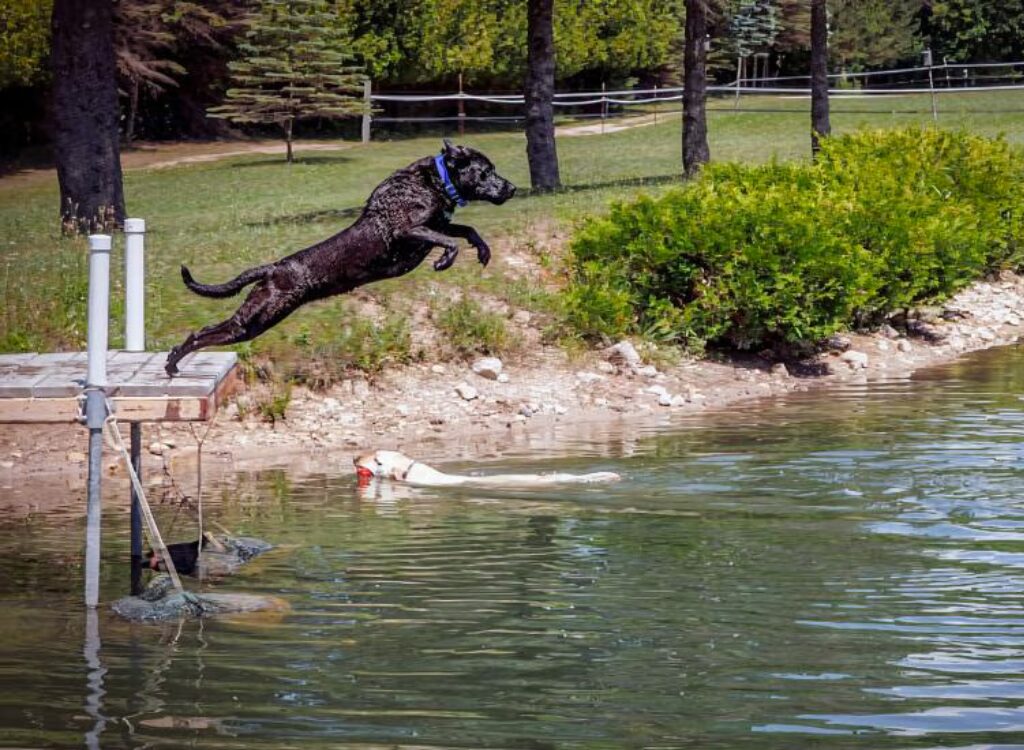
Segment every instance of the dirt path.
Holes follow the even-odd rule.
[[[614,119],[606,120],[603,125],[599,122],[582,125],[564,126],[556,128],[556,136],[576,136],[597,135],[610,133],[657,124],[659,116],[653,115],[624,119]],[[666,121],[670,115],[665,113],[660,115],[661,122]]]

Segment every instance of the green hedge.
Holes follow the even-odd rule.
[[[1024,155],[1004,141],[933,129],[908,129],[892,131],[866,131],[825,141],[817,164],[711,165],[698,180],[658,198],[642,197],[631,203],[614,205],[608,215],[588,221],[572,240],[566,306],[569,324],[590,338],[610,338],[634,335],[701,348],[710,342],[745,349],[809,343],[846,328],[878,322],[890,311],[945,297],[992,270],[1019,267],[1024,259]]]

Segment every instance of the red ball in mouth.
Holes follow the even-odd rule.
[[[361,466],[356,466],[356,474],[358,479],[363,480],[369,480],[374,477],[374,473],[369,469],[365,467]]]

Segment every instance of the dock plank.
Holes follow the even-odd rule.
[[[212,418],[218,404],[236,385],[235,371],[237,356],[231,352],[201,352],[184,359],[180,377],[169,378],[163,369],[167,353],[111,351],[108,355],[108,384],[104,389],[118,418],[127,421],[202,421]],[[77,422],[87,371],[87,358],[84,352],[0,355],[0,423]]]

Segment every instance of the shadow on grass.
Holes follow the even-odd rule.
[[[352,157],[335,154],[300,154],[293,159],[293,165],[321,165],[342,164],[352,162]],[[265,158],[242,161],[232,161],[229,166],[233,169],[239,169],[272,165],[286,165],[283,156],[278,154],[264,154]]]
[[[355,219],[362,211],[362,206],[339,209],[326,209],[295,214],[288,214],[269,217],[265,219],[244,223],[248,227],[268,227],[295,224],[315,223],[335,218],[342,219]]]
[[[520,189],[516,199],[541,197],[582,192],[609,188],[634,186],[639,187],[677,183],[682,184],[681,175],[669,174],[587,183],[578,183],[564,186],[556,191],[534,191],[530,188]],[[328,209],[276,216],[244,224],[250,227],[265,227],[292,224],[301,224],[319,222],[334,218],[345,219],[354,219],[362,212],[362,206],[339,209]]]
[[[516,194],[523,198],[530,198],[582,192],[621,187],[638,187],[660,185],[676,183],[682,184],[683,180],[680,174],[657,175],[626,178],[596,182],[576,183],[565,185],[555,191],[536,191],[531,188],[522,188]]]

